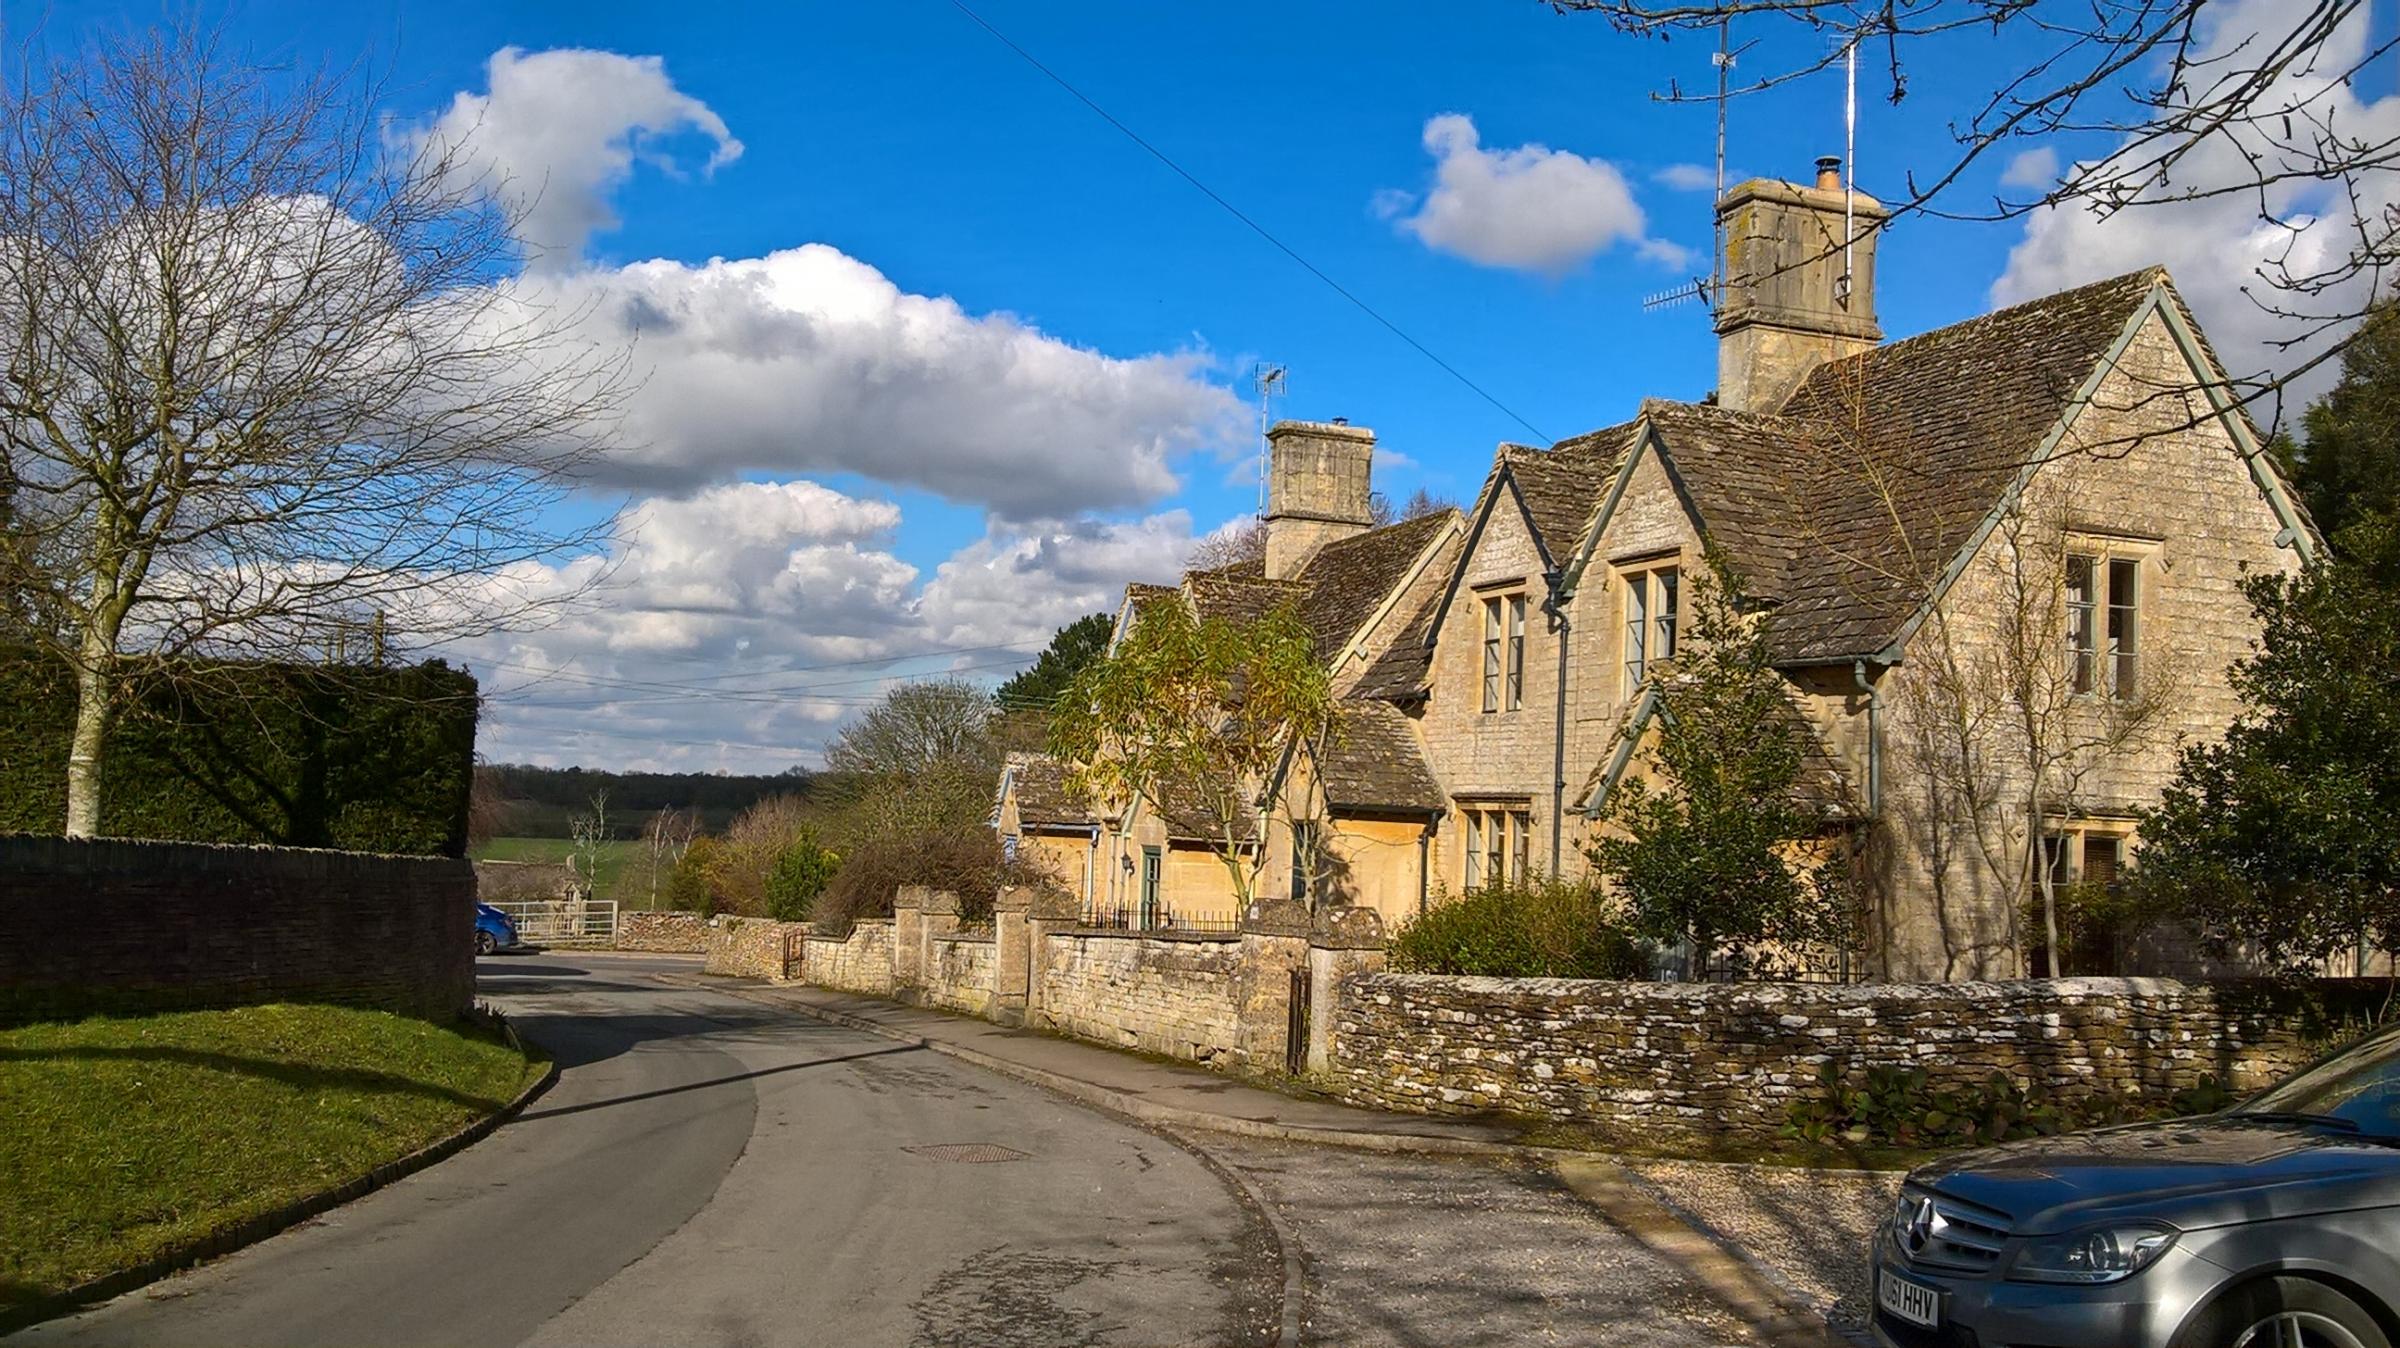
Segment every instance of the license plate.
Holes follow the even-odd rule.
[[[1937,1290],[1896,1276],[1886,1271],[1879,1274],[1878,1285],[1878,1302],[1883,1309],[1906,1321],[1925,1328],[1936,1328],[1940,1322],[1940,1294]]]

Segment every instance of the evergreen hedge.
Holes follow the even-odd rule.
[[[478,688],[471,675],[431,661],[404,668],[201,662],[131,666],[103,757],[103,835],[183,841],[267,844],[406,854],[464,855],[473,763]],[[0,832],[58,834],[64,829],[67,761],[74,718],[75,684],[68,666],[43,652],[0,648]]]

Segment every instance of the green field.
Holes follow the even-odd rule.
[[[33,1024],[0,1032],[0,1314],[196,1241],[289,1203],[339,1186],[460,1129],[505,1104],[533,1079],[540,1067],[477,1026],[442,1026],[386,1013],[323,1006],[271,1005],[241,1009]]]
[[[619,839],[602,844],[598,860],[594,898],[616,900],[624,909],[641,909],[651,906],[647,850],[640,840]],[[492,839],[471,850],[475,860],[564,863],[573,852],[574,844],[566,838],[505,837]],[[660,887],[663,893],[666,877],[660,876]]]

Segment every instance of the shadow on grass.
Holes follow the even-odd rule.
[[[278,1060],[168,1046],[81,1046],[56,1048],[0,1048],[0,1065],[46,1061],[168,1063],[262,1079],[305,1089],[338,1089],[387,1094],[405,1094],[438,1099],[488,1112],[505,1103],[505,1098],[477,1095],[391,1073],[362,1068],[306,1066]]]

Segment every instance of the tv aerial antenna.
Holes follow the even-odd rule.
[[[1263,517],[1267,508],[1269,479],[1271,468],[1268,432],[1272,422],[1272,409],[1275,398],[1288,395],[1288,365],[1261,362],[1253,369],[1253,381],[1259,405],[1258,513]]]
[[[1698,299],[1713,313],[1722,298],[1724,254],[1723,223],[1715,208],[1724,198],[1726,182],[1726,135],[1730,77],[1739,53],[1729,46],[1729,20],[1719,20],[1719,48],[1710,55],[1718,84],[1714,98],[1716,119],[1714,193],[1711,204],[1712,224],[1711,270],[1707,277],[1696,277],[1679,286],[1650,295],[1641,302],[1645,311],[1671,308]]]

